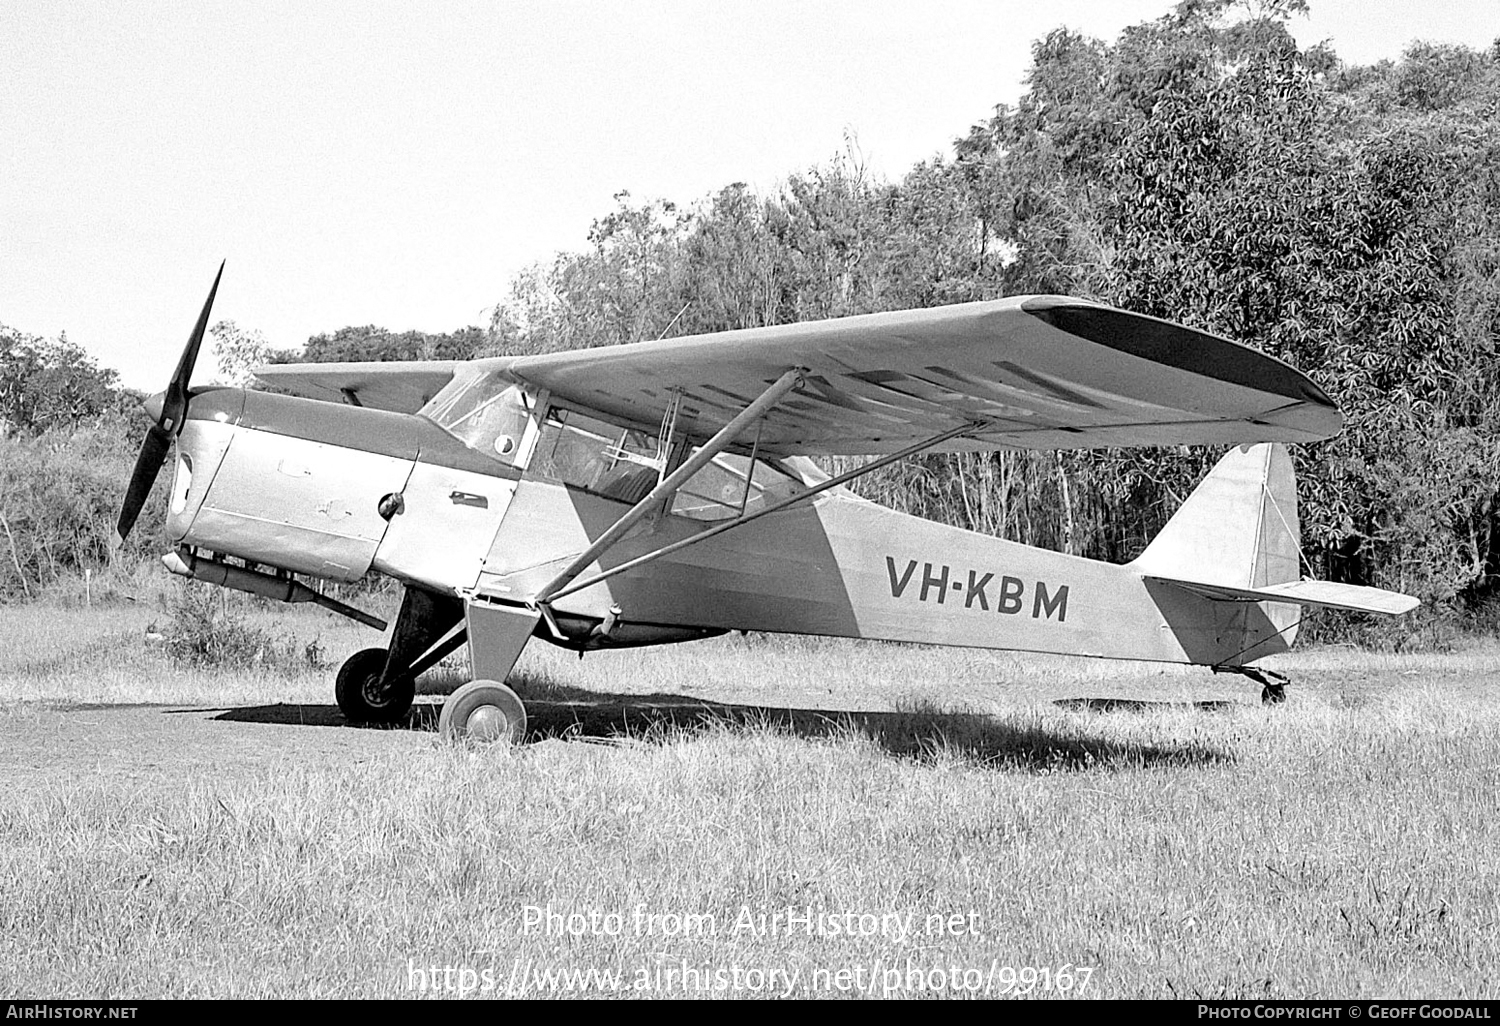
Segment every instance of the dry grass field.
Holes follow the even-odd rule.
[[[808,639],[734,636],[672,648],[577,657],[534,643],[516,675],[533,717],[530,742],[515,749],[447,747],[433,733],[437,697],[422,698],[408,730],[345,727],[330,698],[333,666],[376,635],[318,612],[253,612],[295,654],[315,640],[332,665],[319,670],[282,655],[233,669],[181,667],[145,636],[161,611],[140,604],[79,609],[38,605],[0,609],[0,996],[90,997],[519,995],[1273,997],[1495,997],[1500,994],[1499,647],[1422,657],[1314,649],[1274,663],[1296,679],[1285,707],[1264,709],[1248,682],[1199,670]]]

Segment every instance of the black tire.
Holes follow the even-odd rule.
[[[1281,684],[1268,684],[1263,688],[1262,697],[1262,701],[1264,705],[1278,705],[1286,702],[1285,686]]]
[[[527,721],[524,705],[514,691],[503,684],[488,680],[476,680],[466,684],[451,694],[443,705],[439,719],[439,732],[444,739],[452,741],[468,740],[518,744],[524,739]]]
[[[384,648],[369,648],[357,652],[348,658],[338,671],[335,689],[337,704],[350,722],[369,724],[396,724],[404,721],[413,703],[415,695],[415,680],[411,679],[395,682],[383,688],[378,685],[388,655]]]

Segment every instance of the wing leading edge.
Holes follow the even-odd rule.
[[[480,361],[481,365],[549,390],[556,401],[647,426],[658,423],[673,391],[683,395],[678,424],[690,437],[707,439],[789,368],[804,369],[802,386],[767,415],[760,431],[761,449],[781,455],[886,454],[969,423],[973,427],[936,450],[1039,449],[1320,440],[1337,433],[1343,420],[1331,398],[1290,365],[1232,341],[1161,320],[1064,297],[1039,296],[843,318],[577,351]]]

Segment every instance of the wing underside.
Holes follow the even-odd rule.
[[[690,437],[707,438],[792,367],[805,371],[801,386],[766,415],[759,431],[761,449],[779,454],[871,454],[892,452],[967,424],[969,428],[937,451],[1068,448],[1318,440],[1338,432],[1342,419],[1334,403],[1306,377],[1285,363],[1228,340],[1156,319],[1062,297],[1020,297],[998,301],[853,317],[579,351],[480,361],[483,365],[550,391],[554,401],[647,426],[658,423],[674,392],[682,396],[678,423]]]
[[[451,380],[458,363],[453,361],[314,363],[272,365],[255,369],[255,376],[265,383],[305,397],[335,402],[349,402],[376,409],[408,413],[414,413]]]

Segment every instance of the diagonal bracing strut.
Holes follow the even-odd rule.
[[[899,460],[915,455],[960,435],[974,431],[984,425],[967,421],[961,425],[884,456],[757,510],[647,553],[582,580],[552,591],[548,595],[549,600],[561,598],[597,584],[627,570],[633,569],[718,535],[749,522],[807,500],[825,491]]]

